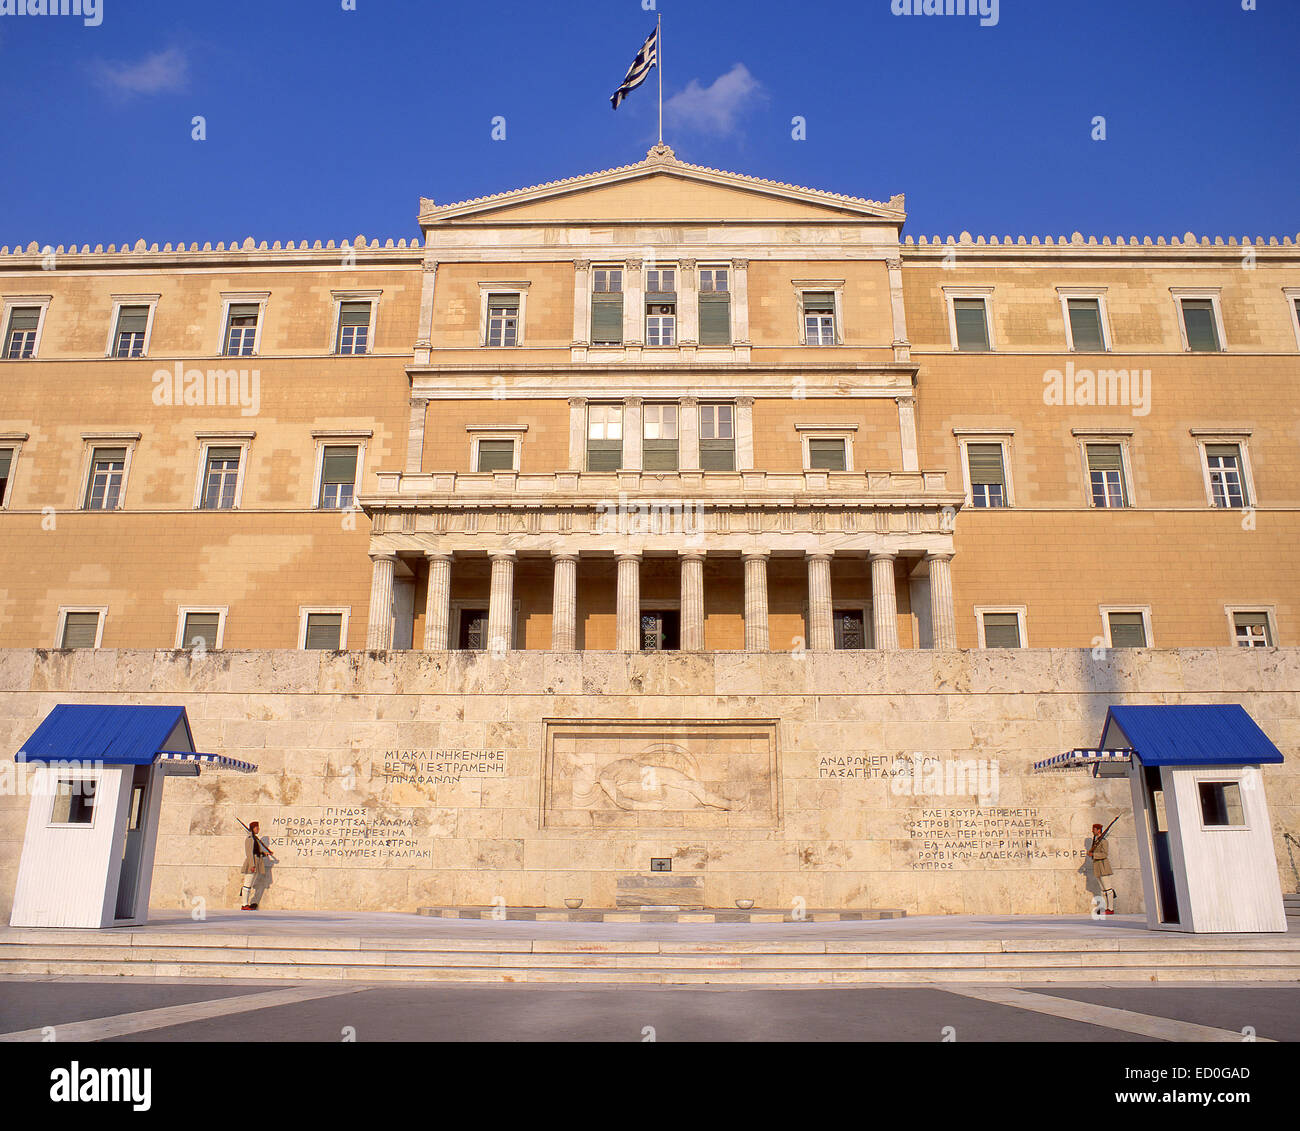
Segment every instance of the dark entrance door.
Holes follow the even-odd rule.
[[[1175,880],[1172,866],[1166,810],[1160,771],[1159,767],[1143,767],[1148,813],[1153,841],[1153,861],[1158,894],[1160,919],[1161,923],[1176,924],[1180,922]]]
[[[641,650],[650,651],[680,650],[680,613],[676,610],[643,610],[641,617]]]
[[[462,650],[485,650],[487,637],[488,611],[484,609],[466,609],[461,610],[457,647]]]

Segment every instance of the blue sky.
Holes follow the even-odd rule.
[[[656,17],[638,0],[356,0],[355,12],[332,0],[103,0],[103,24],[89,28],[77,17],[0,16],[0,244],[327,238],[415,236],[418,197],[457,200],[640,160],[656,137],[654,78],[613,113],[608,100]],[[667,140],[685,161],[882,200],[906,192],[910,234],[1152,234],[1293,235],[1300,229],[1300,0],[1257,0],[1258,11],[1243,11],[1241,0],[1000,0],[996,26],[959,16],[894,16],[890,0],[657,0],[663,19]],[[207,119],[207,141],[190,139],[194,115]],[[1092,118],[1106,117],[1107,141],[1092,141]],[[807,119],[807,141],[790,137],[796,114]],[[496,115],[505,117],[505,141],[490,137]]]

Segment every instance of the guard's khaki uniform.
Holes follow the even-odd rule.
[[[240,895],[241,907],[256,906],[265,893],[270,877],[265,862],[266,852],[259,850],[254,837],[250,835],[245,842],[245,858],[242,870],[243,882]]]
[[[1100,881],[1114,873],[1108,858],[1108,843],[1103,839],[1093,845],[1092,856],[1094,875]]]

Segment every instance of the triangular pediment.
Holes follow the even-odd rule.
[[[422,202],[420,223],[433,226],[443,222],[602,223],[626,220],[675,222],[737,220],[809,222],[878,220],[900,225],[905,217],[903,197],[897,195],[887,204],[705,168],[678,161],[667,147],[656,147],[642,163],[439,207],[427,199]]]

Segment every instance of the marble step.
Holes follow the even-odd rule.
[[[508,907],[503,909],[482,905],[478,906],[439,906],[417,908],[417,914],[436,918],[552,922],[614,922],[745,923],[842,922],[904,918],[907,912],[900,909],[852,909],[846,910],[808,909],[797,915],[792,909],[750,909],[720,908],[693,910],[664,906],[601,908]]]

